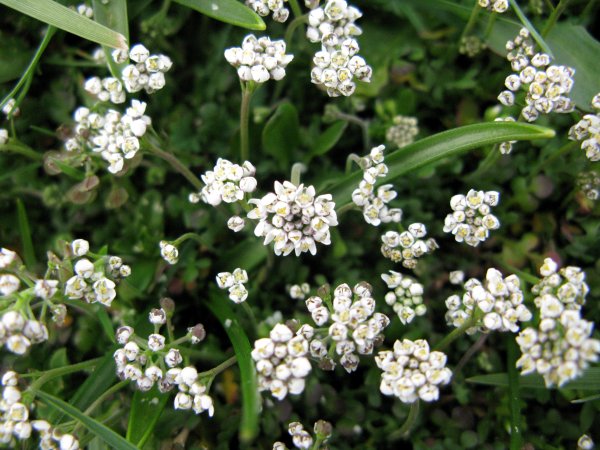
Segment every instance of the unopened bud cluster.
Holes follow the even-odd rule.
[[[428,253],[435,251],[438,247],[437,243],[434,238],[423,239],[428,234],[425,225],[421,223],[413,223],[408,226],[408,230],[400,233],[393,231],[389,231],[383,234],[381,238],[383,243],[381,249],[383,256],[395,262],[401,262],[403,266],[409,269],[416,268],[419,258]]]
[[[184,360],[178,348],[171,348],[167,345],[165,336],[159,333],[160,328],[167,322],[167,317],[170,313],[163,308],[150,310],[149,321],[154,327],[155,332],[149,335],[147,339],[143,339],[135,335],[133,327],[123,326],[116,330],[116,341],[124,347],[116,350],[113,356],[115,361],[119,378],[135,382],[138,389],[145,392],[151,389],[156,385],[161,393],[168,393],[177,385],[178,391],[174,401],[174,409],[192,409],[197,414],[207,411],[210,417],[214,412],[212,399],[208,396],[206,384],[201,379],[197,371],[193,366],[179,367]],[[194,327],[188,329],[189,342],[196,344],[204,339],[205,335],[204,327],[199,324]]]
[[[446,322],[450,325],[458,328],[474,317],[478,320],[465,332],[472,334],[479,330],[485,332],[495,331],[506,332],[517,332],[520,328],[519,323],[531,320],[532,314],[523,303],[524,298],[519,279],[516,275],[509,275],[505,279],[497,269],[489,268],[483,283],[474,278],[468,279],[464,285],[465,291],[462,298],[457,295],[453,295],[446,299],[446,305],[448,309],[446,316]]]
[[[419,131],[417,117],[412,117],[399,115],[394,117],[392,121],[394,123],[386,130],[386,140],[394,144],[396,147],[401,148],[413,143],[415,138]]]
[[[461,38],[459,49],[459,53],[466,55],[469,57],[474,57],[487,47],[485,42],[481,40],[478,36],[474,35],[469,35]]]
[[[384,161],[384,154],[385,146],[381,145],[371,149],[369,156],[361,158],[361,165],[363,169],[363,180],[359,183],[359,187],[352,192],[352,202],[363,209],[363,216],[366,222],[372,225],[377,226],[383,223],[400,222],[402,217],[402,210],[398,208],[390,208],[386,205],[397,197],[397,193],[393,188],[392,184],[381,185],[376,190],[375,185],[378,178],[382,178],[386,176],[388,172],[388,168]]]
[[[586,275],[580,268],[572,266],[566,267],[557,272],[557,264],[547,257],[539,271],[544,279],[531,290],[537,296],[534,300],[540,315],[538,327],[527,328],[520,333],[516,339],[523,355],[516,363],[522,374],[536,372],[543,376],[547,387],[556,385],[560,387],[569,381],[579,377],[591,362],[598,362],[600,355],[600,340],[591,338],[594,324],[581,318],[581,308],[584,303],[588,288],[584,280]]]
[[[509,0],[478,0],[478,5],[482,8],[484,8],[491,12],[497,13],[501,14],[507,11],[509,7]]]
[[[581,144],[581,149],[585,151],[587,158],[591,161],[600,161],[600,93],[594,96],[592,100],[592,107],[596,110],[594,114],[585,114],[582,119],[570,128],[569,133],[569,139],[580,142]]]
[[[591,171],[578,174],[577,179],[577,184],[579,188],[588,199],[594,201],[598,200],[600,197],[600,174],[595,171]]]
[[[189,197],[190,202],[195,203],[201,200],[205,203],[209,204],[213,206],[218,206],[221,202],[232,203],[242,200],[245,194],[250,193],[256,190],[257,182],[255,177],[256,169],[249,161],[245,161],[241,166],[219,157],[213,169],[204,173],[201,178],[205,185],[199,193],[192,193]]]
[[[297,395],[303,392],[305,387],[305,379],[312,369],[311,363],[307,357],[309,352],[309,341],[299,332],[295,334],[289,327],[283,324],[276,324],[271,331],[268,338],[259,339],[255,342],[251,355],[254,361],[258,377],[258,386],[260,391],[270,391],[273,397],[281,400],[289,394]]]
[[[233,272],[234,273],[226,272],[219,273],[216,277],[217,284],[220,289],[228,289],[229,297],[233,302],[238,304],[246,300],[248,296],[248,292],[244,284],[248,282],[248,276],[246,271],[237,267]]]
[[[281,183],[275,180],[274,191],[267,194],[260,199],[250,199],[249,203],[255,206],[247,215],[248,219],[259,220],[253,232],[258,237],[264,237],[264,245],[274,242],[274,251],[276,255],[289,255],[293,250],[298,257],[301,253],[310,252],[313,256],[317,251],[316,243],[330,245],[331,241],[330,227],[338,225],[337,216],[331,194],[325,194],[317,196],[314,186],[296,185],[288,181]]]
[[[386,303],[393,307],[394,312],[396,312],[401,322],[405,324],[411,323],[415,316],[422,316],[426,313],[427,309],[423,301],[423,297],[424,289],[423,285],[417,282],[412,278],[390,270],[388,274],[382,274],[381,277],[391,291],[386,294],[385,299]]]
[[[288,427],[288,432],[292,438],[294,448],[299,449],[311,449],[315,440],[319,440],[323,446],[325,445],[332,433],[332,426],[328,421],[320,420],[314,424],[314,430],[315,438],[306,430],[300,422],[291,422]],[[273,450],[288,450],[288,447],[282,442],[277,441],[273,445]],[[319,446],[318,449],[325,449],[326,447]]]
[[[277,22],[283,23],[288,19],[289,15],[289,10],[284,6],[287,0],[246,0],[246,5],[253,9],[259,16],[265,17],[272,13],[272,18]]]
[[[39,448],[43,450],[47,449],[74,450],[79,449],[79,441],[71,434],[61,432],[58,428],[53,428],[50,423],[45,420],[34,420],[31,416],[35,409],[35,405],[29,405],[23,402],[22,394],[19,388],[19,375],[13,371],[7,371],[2,376],[2,395],[0,401],[0,445],[10,448],[20,448],[26,446],[25,442],[32,436],[33,430],[39,434]]]
[[[281,80],[285,75],[285,69],[292,60],[294,55],[286,54],[286,43],[282,40],[271,41],[269,37],[263,37],[257,38],[253,35],[247,35],[244,39],[241,47],[234,47],[226,49],[224,55],[226,59],[236,70],[241,81],[253,81],[257,83],[264,83],[270,79],[277,80]]]
[[[14,354],[21,355],[27,352],[31,345],[41,343],[48,340],[48,330],[45,324],[34,319],[27,318],[21,311],[14,310],[10,310],[3,313],[0,319],[0,345],[4,345],[7,350]]]
[[[383,371],[379,390],[385,395],[398,397],[403,403],[413,403],[419,399],[428,402],[439,400],[439,387],[449,383],[452,376],[451,370],[445,367],[447,358],[444,353],[437,351],[431,351],[428,342],[422,339],[414,341],[406,339],[402,341],[396,340],[393,347],[393,351],[381,351],[375,358],[378,367]]]
[[[125,114],[115,110],[109,110],[104,114],[96,113],[85,107],[78,108],[73,115],[76,123],[74,130],[75,136],[65,141],[65,149],[69,152],[78,152],[89,150],[100,155],[109,165],[108,170],[113,174],[121,172],[124,168],[125,161],[134,158],[140,148],[140,139],[146,132],[151,123],[150,117],[145,115],[146,103],[133,100],[131,106],[127,108]]]
[[[73,252],[73,276],[67,280],[64,290],[64,295],[71,299],[82,299],[89,303],[100,303],[108,308],[116,296],[116,287],[119,282],[131,274],[131,268],[123,262],[119,256],[96,256],[88,254],[89,248],[87,241],[77,239],[71,245]]]
[[[360,49],[358,42],[354,37],[360,35],[363,31],[353,23],[363,15],[357,8],[348,5],[345,0],[328,0],[324,6],[313,9],[308,16],[307,38],[312,42],[321,42],[321,50],[316,53],[313,59],[315,66],[311,72],[311,83],[324,86],[329,97],[348,96],[353,94],[356,88],[355,79],[365,82],[370,82],[372,74],[372,69],[358,53]]]
[[[372,288],[367,282],[362,282],[351,288],[346,284],[339,285],[333,292],[332,302],[326,301],[320,296],[312,296],[306,300],[307,308],[317,326],[321,327],[330,322],[326,337],[315,336],[315,330],[305,325],[299,330],[306,333],[312,339],[310,343],[311,356],[319,360],[329,359],[332,354],[327,348],[326,344],[328,340],[335,350],[334,354],[339,358],[339,362],[348,373],[355,371],[359,363],[359,355],[371,355],[375,347],[383,341],[383,331],[389,324],[390,320],[386,315],[375,311],[376,302],[372,295]],[[333,366],[335,361],[328,361]],[[326,291],[326,296],[331,295]]]
[[[446,216],[443,231],[454,235],[456,241],[465,243],[472,246],[478,246],[480,242],[484,242],[489,236],[489,231],[500,228],[500,222],[491,212],[491,208],[497,205],[499,201],[499,193],[495,191],[478,191],[471,189],[466,196],[461,194],[453,196],[450,201],[450,206],[454,212]]]

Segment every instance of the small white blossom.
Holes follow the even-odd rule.
[[[177,247],[166,241],[160,241],[159,244],[161,253],[161,257],[169,264],[173,265],[177,263],[179,254]]]
[[[281,22],[285,22],[289,16],[289,10],[284,5],[287,0],[245,0],[246,5],[253,9],[256,13],[263,17],[268,16],[271,12],[274,21]]]
[[[245,224],[245,220],[239,216],[232,216],[232,217],[228,219],[227,224],[228,228],[235,232],[239,232],[240,231],[244,228]]]

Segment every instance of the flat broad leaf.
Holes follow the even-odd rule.
[[[388,174],[379,184],[388,183],[405,174],[420,169],[449,157],[455,157],[470,150],[507,141],[513,141],[543,139],[554,137],[554,130],[535,125],[512,122],[491,122],[464,126],[439,133],[420,140],[397,150],[386,156],[385,161],[388,167]],[[359,170],[353,173],[331,187],[326,191],[332,194],[338,208],[350,202],[353,190],[357,188],[363,176],[363,172]]]
[[[313,157],[323,155],[330,151],[336,144],[342,136],[347,126],[347,122],[343,121],[337,121],[331,125],[322,133],[317,137],[309,155],[309,161]]]
[[[266,26],[261,17],[249,8],[236,0],[174,0],[175,2],[199,12],[214,19],[244,28],[255,30],[265,30]]]
[[[600,367],[590,367],[578,378],[565,384],[561,389],[588,390],[600,391]],[[466,381],[471,383],[505,387],[509,384],[508,374],[503,373],[483,375],[468,378]],[[541,375],[536,374],[532,374],[519,377],[519,384],[520,388],[546,389],[545,383]]]
[[[127,41],[125,36],[78,13],[74,10],[66,7],[52,0],[0,0],[0,4],[2,4],[50,25],[91,41],[114,48],[118,48],[127,49]]]
[[[35,394],[45,403],[61,411],[66,415],[79,422],[84,426],[92,433],[103,440],[108,446],[122,450],[137,450],[137,447],[128,442],[121,436],[111,429],[92,418],[84,414],[76,408],[60,399],[43,391],[36,391]]]
[[[274,157],[282,168],[288,168],[292,158],[293,150],[297,147],[299,140],[299,122],[297,110],[295,106],[288,102],[283,102],[277,109],[273,115],[268,121],[263,129],[262,138],[264,152]]]

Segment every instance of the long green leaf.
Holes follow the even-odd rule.
[[[0,3],[43,22],[91,41],[114,48],[120,48],[127,49],[127,40],[123,35],[113,30],[77,13],[75,10],[68,8],[52,0],[0,0]]]
[[[127,42],[129,41],[128,14],[127,5],[127,0],[111,0],[109,3],[101,0],[93,0],[94,19],[99,23],[106,26],[111,29],[120,33],[124,36]],[[102,46],[107,57],[107,62],[113,77],[121,78],[122,69],[127,65],[127,61],[118,65],[111,56],[111,50],[106,46]]]
[[[242,406],[242,417],[240,427],[239,437],[242,442],[249,442],[258,434],[258,422],[260,406],[260,400],[254,364],[250,355],[252,350],[248,338],[243,329],[238,322],[237,318],[228,302],[223,300],[220,296],[212,294],[207,306],[218,319],[224,327],[233,346],[237,360],[241,376]]]
[[[23,249],[25,263],[31,271],[35,265],[36,260],[30,228],[26,210],[23,202],[19,199],[17,199],[17,212],[19,228]]]
[[[236,0],[174,0],[175,2],[199,12],[205,15],[220,21],[252,30],[265,30],[266,26],[261,17],[249,8]]]
[[[92,418],[85,415],[79,410],[62,400],[43,391],[36,391],[36,396],[43,400],[47,404],[55,408],[60,410],[65,414],[81,423],[84,426],[92,433],[102,439],[108,445],[113,448],[121,450],[138,450],[135,446],[128,442],[121,436],[111,429]]]
[[[492,122],[465,126],[436,134],[399,149],[386,156],[386,163],[389,169],[388,174],[381,182],[388,183],[409,172],[414,171],[449,157],[455,157],[470,150],[484,146],[496,144],[507,141],[516,141],[552,138],[555,134],[554,130],[530,124],[503,122]],[[326,190],[331,193],[338,207],[350,203],[352,192],[358,185],[362,177],[362,171],[357,171]]]
[[[515,364],[519,354],[516,343],[512,335],[507,337],[507,356],[508,378],[508,390],[510,410],[510,450],[520,450],[522,446],[521,403],[519,384],[520,379],[518,371]]]
[[[589,390],[596,391],[600,391],[600,367],[593,367],[587,369],[582,376],[564,385],[561,389]],[[504,387],[507,387],[509,382],[507,373],[499,373],[494,374],[482,375],[469,378],[465,381],[472,383]],[[519,379],[519,385],[521,388],[546,389],[543,377],[536,374],[521,376]]]
[[[135,444],[138,448],[142,448],[145,443],[151,435],[155,425],[163,411],[169,399],[169,395],[165,394],[161,394],[155,389],[148,392],[135,391],[131,405],[126,437],[128,441]],[[151,403],[155,398],[159,399],[157,403]]]

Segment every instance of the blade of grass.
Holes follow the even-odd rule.
[[[0,0],[0,3],[43,22],[88,40],[114,48],[118,48],[127,49],[127,40],[123,35],[90,19],[79,14],[74,10],[64,6],[52,0]]]
[[[212,295],[207,305],[211,312],[216,316],[223,326],[233,346],[237,359],[241,377],[242,405],[242,417],[240,426],[239,437],[242,442],[249,442],[254,439],[258,432],[258,422],[260,406],[260,397],[258,389],[254,365],[250,354],[252,349],[248,338],[239,323],[236,316],[228,303],[223,301],[218,295]]]
[[[129,41],[128,13],[126,0],[111,0],[109,3],[101,0],[93,0],[94,19],[99,23],[106,26],[111,29],[120,33],[124,36],[127,42]],[[111,56],[111,51],[109,47],[104,45],[103,49],[105,53],[108,66],[113,77],[121,78],[122,69],[127,65],[127,61],[118,65]]]
[[[544,52],[554,59],[554,56],[550,48],[541,35],[537,31],[525,15],[519,6],[516,0],[509,0],[510,5],[511,5],[520,21],[527,29],[531,34],[533,38],[540,46]]]
[[[508,379],[508,390],[510,409],[510,450],[520,450],[522,446],[521,423],[521,399],[519,389],[519,373],[516,367],[516,361],[518,357],[518,352],[515,340],[511,334],[507,339],[507,357]]]
[[[547,139],[555,136],[554,130],[536,125],[504,122],[492,122],[465,126],[445,131],[423,139],[393,152],[386,156],[386,163],[388,167],[388,174],[379,184],[388,183],[409,172],[431,165],[449,157],[455,157],[470,150],[481,147],[514,140],[519,141],[524,140]],[[338,208],[350,203],[353,190],[357,187],[363,176],[363,171],[358,170],[326,190],[332,194]]]
[[[30,270],[35,266],[36,260],[30,228],[28,219],[26,209],[23,203],[19,198],[16,202],[17,206],[17,211],[19,228],[23,249],[24,262]]]
[[[590,367],[578,378],[565,384],[561,389],[589,390],[596,391],[600,391],[600,367]],[[503,387],[507,387],[509,382],[507,373],[497,373],[493,374],[481,375],[469,378],[465,381],[472,383]],[[520,376],[519,382],[520,388],[537,389],[547,389],[542,376],[535,374]],[[548,389],[555,389],[556,387]]]
[[[102,439],[110,447],[122,450],[137,450],[137,447],[125,440],[124,438],[108,427],[92,418],[87,416],[81,411],[60,399],[43,391],[36,391],[35,394],[45,403],[61,411],[87,428],[92,433]]]

